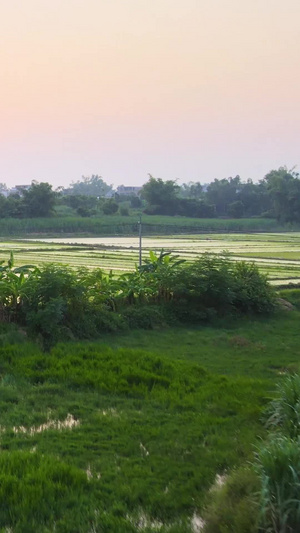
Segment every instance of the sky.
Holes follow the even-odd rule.
[[[192,181],[208,182],[239,174],[244,179],[260,180],[269,170],[285,165],[289,168],[300,165],[300,0],[150,0],[8,0],[0,4],[0,180],[9,186],[47,181],[54,186],[66,186],[84,176],[98,174],[109,184],[141,185],[147,181],[149,173],[157,178],[176,180],[180,183]]]

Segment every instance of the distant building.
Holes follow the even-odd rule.
[[[132,186],[126,186],[122,185],[117,187],[116,193],[120,195],[131,196],[139,196],[142,187]]]

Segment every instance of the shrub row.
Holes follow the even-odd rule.
[[[104,332],[113,332],[127,328],[152,328],[165,323],[194,323],[211,320],[220,316],[254,313],[270,313],[274,307],[274,294],[265,277],[261,275],[254,264],[230,262],[226,257],[221,257],[205,255],[193,263],[188,265],[167,253],[162,252],[157,256],[151,252],[149,260],[133,272],[124,274],[117,278],[98,270],[90,271],[84,268],[76,270],[52,264],[39,269],[29,265],[14,269],[12,256],[7,265],[0,267],[0,312],[3,320],[16,323],[27,328],[31,337],[40,338],[45,348],[49,348],[59,340],[97,338]]]

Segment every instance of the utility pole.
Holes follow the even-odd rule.
[[[139,265],[141,268],[142,262],[142,217],[143,216],[139,215],[139,223],[138,221],[139,229]]]

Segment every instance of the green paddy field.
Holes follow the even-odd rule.
[[[143,253],[143,258],[147,258],[150,250],[157,251],[163,249],[171,252],[190,262],[203,253],[222,254],[230,254],[232,260],[254,261],[259,267],[260,271],[266,274],[271,283],[278,286],[283,286],[300,283],[300,232],[287,232],[285,233],[233,233],[161,236],[145,236],[142,241]],[[100,268],[104,270],[119,273],[132,270],[138,262],[138,237],[130,237],[116,236],[114,237],[89,237],[37,238],[25,240],[7,240],[0,242],[0,257],[6,259],[10,250],[14,252],[17,265],[29,263],[39,265],[46,263],[59,263],[77,267]]]

